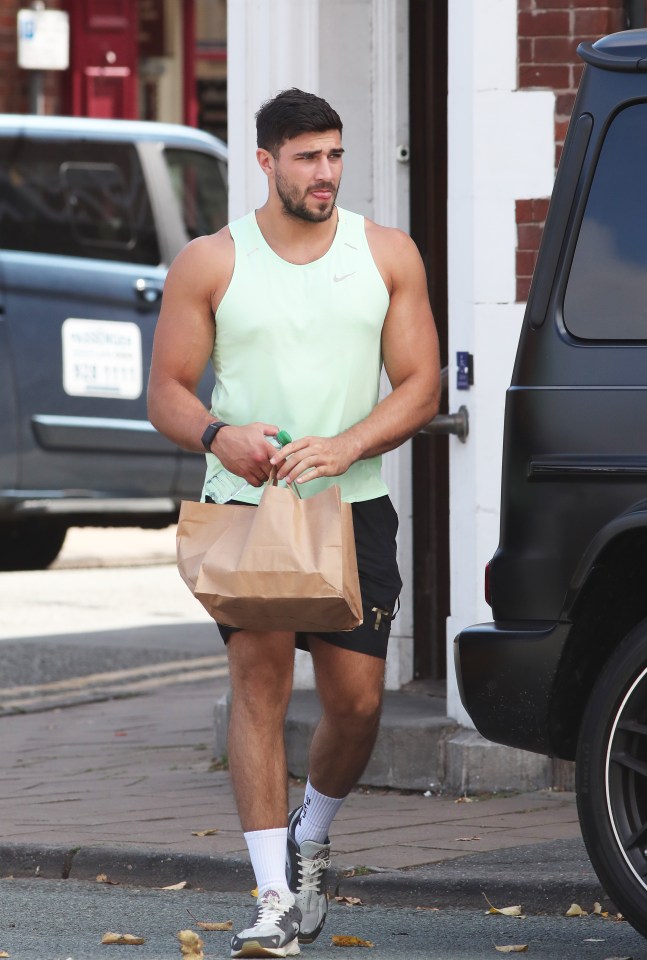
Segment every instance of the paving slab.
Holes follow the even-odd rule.
[[[228,772],[214,763],[210,748],[213,708],[222,689],[210,681],[167,688],[141,696],[77,705],[53,711],[0,717],[3,750],[0,754],[0,875],[92,878],[104,873],[116,881],[156,886],[186,880],[193,885],[216,890],[249,890],[253,877],[235,808]],[[567,896],[603,896],[582,845],[573,794],[547,790],[468,798],[443,794],[363,787],[351,793],[332,828],[333,854],[331,878],[334,889],[375,902],[459,904],[480,899],[483,885],[496,896],[530,894],[543,909]],[[296,806],[301,800],[304,785],[295,779],[290,785],[290,804]],[[213,836],[194,836],[201,829],[218,830]]]

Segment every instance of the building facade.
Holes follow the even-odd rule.
[[[201,127],[226,140],[226,31],[227,13],[226,0],[48,0],[33,4],[24,0],[4,0],[0,14],[0,111],[12,113],[33,112],[33,71],[17,68],[17,13],[40,5],[44,9],[66,11],[70,26],[69,70],[44,72],[43,93],[40,113],[182,122]]]
[[[401,608],[393,626],[386,685],[395,690],[417,678],[447,697],[447,714],[468,726],[453,674],[453,636],[467,624],[490,618],[483,594],[483,570],[498,544],[501,450],[504,403],[543,223],[582,67],[576,55],[577,43],[645,22],[645,3],[629,0],[141,0],[48,0],[47,6],[68,10],[72,27],[70,71],[45,77],[46,111],[132,116],[190,122],[227,137],[230,151],[230,214],[232,218],[263,202],[266,187],[255,160],[254,114],[261,102],[285,87],[299,86],[328,98],[344,119],[345,171],[339,202],[382,223],[410,231],[424,258],[446,373],[445,413],[467,407],[470,431],[464,443],[455,436],[420,436],[385,457],[385,474],[400,516],[399,546],[404,586]],[[0,111],[29,110],[29,78],[15,67],[15,19],[19,0],[5,0],[0,15]],[[307,658],[298,659],[298,680],[311,683]]]

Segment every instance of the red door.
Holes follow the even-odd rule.
[[[137,86],[137,5],[130,0],[67,0],[71,18],[71,61],[70,65],[71,85],[70,107],[72,115],[106,118],[118,118],[135,119],[139,116]]]

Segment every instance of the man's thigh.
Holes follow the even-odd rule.
[[[381,704],[384,686],[385,668],[385,660],[380,657],[373,656],[335,645],[319,636],[308,635],[309,648],[312,656],[317,688],[324,709],[330,708],[345,711],[346,705],[351,704],[361,709],[363,703],[367,709],[378,709]]]
[[[237,630],[230,635],[226,648],[228,657],[231,685],[235,689],[281,682],[281,686],[286,685],[291,687],[295,653],[295,635],[291,632],[276,631],[270,632]]]

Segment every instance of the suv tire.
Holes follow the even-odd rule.
[[[602,884],[618,909],[643,936],[647,936],[647,916],[645,912],[647,889],[647,620],[643,620],[627,636],[606,665],[589,699],[583,719],[578,746],[576,774],[577,803],[583,836],[593,866]]]

